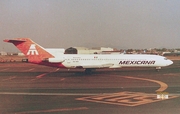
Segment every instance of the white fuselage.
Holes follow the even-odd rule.
[[[74,54],[64,54],[58,57],[54,57],[57,58],[61,58],[59,59],[63,60],[62,65],[67,68],[113,68],[130,67],[162,67],[171,65],[173,62],[170,60],[169,60],[162,56],[154,55],[146,55],[140,54],[142,55],[135,54],[137,55],[129,54],[128,54],[110,55],[112,54],[105,55],[107,54],[102,55],[94,54],[90,55]]]

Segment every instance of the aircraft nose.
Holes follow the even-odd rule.
[[[169,65],[172,65],[173,63],[173,61],[171,60],[169,60]]]

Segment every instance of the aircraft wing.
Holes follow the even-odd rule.
[[[78,66],[75,67],[79,68],[108,68],[114,65],[115,64],[109,63],[105,64],[82,64]]]

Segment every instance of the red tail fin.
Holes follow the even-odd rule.
[[[38,63],[36,62],[41,62],[43,59],[48,58],[54,58],[54,56],[49,53],[42,47],[31,40],[32,39],[26,38],[15,38],[17,39],[8,40],[4,40],[4,42],[6,42],[13,43],[22,53],[28,57],[28,61],[31,62]]]

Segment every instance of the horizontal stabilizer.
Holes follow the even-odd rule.
[[[26,40],[15,39],[11,39],[11,40],[6,39],[2,41],[11,43],[15,42],[26,42]]]

